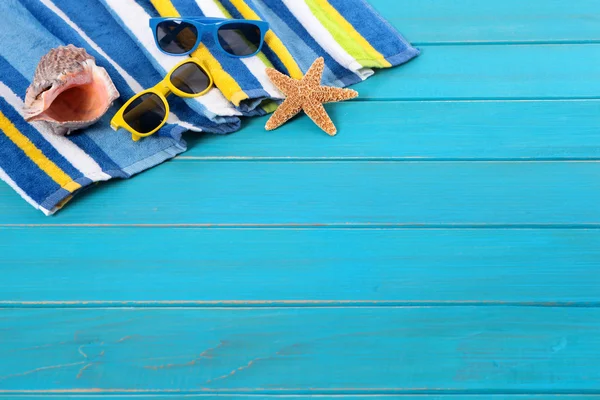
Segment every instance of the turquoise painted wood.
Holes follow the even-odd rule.
[[[444,99],[449,100],[472,99],[550,99],[579,98],[597,98],[600,91],[600,73],[595,66],[600,62],[600,44],[573,44],[567,45],[546,44],[542,45],[475,46],[455,45],[440,45],[422,46],[422,55],[401,68],[379,71],[379,79],[371,79],[356,86],[362,100],[425,100]]]
[[[133,399],[138,400],[161,400],[218,398],[222,400],[311,400],[317,396],[311,395],[227,395],[221,394],[214,396],[203,394],[172,394],[158,395],[154,394],[116,395],[62,394],[58,395],[46,394],[40,395],[19,395],[20,400],[61,399],[78,400],[82,399],[123,400]],[[345,395],[343,399],[350,400],[460,400],[466,397],[463,395],[432,394],[430,395],[402,395]],[[600,398],[600,395],[564,395],[539,394],[535,395],[511,395],[507,398],[514,400],[595,400]],[[469,395],[468,398],[472,400],[495,400],[506,399],[507,395]],[[325,400],[332,400],[339,399],[340,396],[332,395],[319,395],[318,398]],[[0,399],[14,399],[14,395],[0,395]]]
[[[373,308],[171,309],[30,309],[4,310],[2,328],[12,325],[22,328],[1,330],[0,359],[11,359],[11,363],[0,363],[0,391],[39,390],[74,390],[80,392],[111,390],[126,392],[163,391],[217,393],[329,393],[350,390],[357,393],[428,393],[438,390],[498,392],[510,390],[524,392],[586,390],[598,394],[600,390],[600,368],[590,368],[600,356],[600,308],[456,307],[378,307]]]
[[[80,394],[78,395],[66,394],[57,395],[47,394],[41,395],[20,395],[18,399],[25,400],[56,399],[57,398],[74,400],[95,398],[93,399],[127,400],[132,398],[138,400],[162,400],[211,398],[212,396],[204,394],[187,394],[183,395],[171,394],[160,395],[152,394],[147,395],[141,394],[136,394],[135,397],[126,395],[92,395]],[[464,395],[424,395],[421,394],[417,395],[349,395],[343,396],[347,400],[459,400],[464,399]],[[316,398],[312,395],[227,395],[219,394],[218,398],[222,400],[308,400]],[[543,394],[539,395],[512,395],[508,398],[515,400],[595,400],[600,398],[598,395],[562,395]],[[507,395],[469,395],[468,398],[472,400],[495,400],[506,399]],[[319,395],[319,399],[330,400],[339,399],[339,396],[333,395]],[[0,399],[13,399],[14,395],[0,395]]]
[[[402,12],[394,12],[394,4],[387,0],[370,0],[371,4],[384,15],[399,30],[410,40],[419,44],[430,43],[495,44],[539,42],[543,43],[552,42],[562,43],[581,42],[600,42],[600,4],[594,0],[576,0],[572,1],[548,0],[508,0],[499,2],[471,0],[403,0],[396,3],[402,7]]]
[[[425,227],[446,226],[543,226],[568,225],[597,227],[600,222],[600,209],[597,205],[600,198],[600,163],[596,161],[574,162],[380,162],[366,161],[342,162],[294,162],[208,161],[187,160],[172,162],[148,172],[128,182],[122,181],[107,184],[77,198],[56,218],[45,218],[39,213],[28,213],[29,205],[21,203],[22,212],[16,213],[12,203],[0,202],[0,224],[158,224],[258,226],[268,225],[347,226],[383,225]],[[8,196],[18,205],[18,195],[7,189],[0,194],[0,201]],[[568,183],[569,191],[562,185]]]
[[[312,159],[327,160],[338,159],[407,160],[485,160],[600,159],[600,100],[536,101],[485,101],[435,101],[429,102],[409,101],[344,103],[328,106],[328,110],[335,119],[340,135],[328,141],[321,132],[314,130],[309,118],[300,118],[272,133],[262,130],[268,118],[254,118],[246,121],[244,129],[231,136],[187,134],[186,139],[191,149],[178,159],[238,159],[249,160],[260,159],[281,160]],[[363,115],[378,115],[377,119],[366,119]]]
[[[265,117],[249,120],[241,132],[228,136],[187,135],[191,151],[132,180],[101,185],[78,197],[57,216],[45,219],[5,186],[0,186],[0,399],[66,398],[149,399],[215,398],[237,400],[303,400],[317,396],[328,400],[589,399],[600,398],[600,274],[599,153],[600,145],[600,2],[589,0],[557,1],[369,0],[424,53],[403,67],[381,72],[356,87],[362,96],[354,102],[327,106],[341,133],[329,139],[302,116],[275,132],[264,132]]]
[[[372,306],[395,304],[517,304],[533,302],[538,305],[549,306],[559,304],[577,306],[600,303],[600,275],[597,271],[600,254],[600,231],[572,229],[440,229],[426,230],[404,229],[204,229],[154,228],[139,230],[128,228],[2,228],[0,232],[0,269],[4,271],[0,285],[0,307],[13,307],[25,304],[32,307],[92,307],[132,305],[226,307],[289,305],[319,306],[348,305]],[[132,245],[136,233],[141,234],[148,245]],[[25,237],[17,243],[10,237]],[[22,268],[27,271],[28,278],[24,281]]]
[[[18,399],[27,400],[54,399],[58,398],[63,399],[78,400],[83,399],[87,400],[94,399],[126,400],[130,399],[141,400],[168,400],[197,399],[211,397],[210,395],[202,394],[169,394],[161,395],[151,394],[147,395],[141,394],[136,394],[135,396],[121,395],[110,395],[62,394],[58,395],[46,394],[41,395],[20,395]],[[466,397],[463,395],[448,395],[444,394],[440,395],[406,395],[400,394],[398,395],[353,395],[343,396],[347,400],[460,400]],[[316,397],[311,395],[229,395],[219,394],[218,398],[222,400],[310,400]],[[509,398],[513,400],[595,400],[600,398],[599,395],[570,395],[537,394],[535,395],[511,395]],[[469,399],[474,400],[495,400],[506,399],[507,395],[469,395]],[[339,399],[340,396],[330,395],[318,395],[319,398],[325,400],[332,400]],[[0,395],[0,399],[13,399],[14,395]]]

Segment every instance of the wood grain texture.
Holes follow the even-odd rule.
[[[231,157],[245,159],[393,159],[397,160],[476,159],[555,159],[600,158],[600,100],[572,100],[568,101],[464,101],[416,102],[412,101],[340,103],[326,107],[339,129],[339,135],[333,138],[324,137],[308,117],[302,116],[273,132],[263,130],[267,117],[248,119],[241,131],[227,136],[191,133],[185,136],[190,150],[179,158],[227,159]],[[369,115],[377,115],[376,119],[364,117]]]
[[[353,87],[359,92],[359,100],[424,100],[447,99],[545,99],[590,97],[598,98],[600,91],[600,71],[597,67],[600,63],[600,44],[573,44],[566,45],[467,46],[459,45],[437,46],[422,46],[422,54],[402,67],[377,71],[374,77]]]
[[[466,44],[487,43],[559,42],[600,41],[600,3],[594,0],[576,0],[567,2],[558,0],[507,0],[500,2],[492,2],[473,0],[404,0],[400,1],[380,0],[368,0],[372,5],[409,40],[418,44],[429,43],[453,43],[457,42]]]
[[[426,302],[452,305],[467,302],[478,304],[535,303],[539,305],[567,305],[578,306],[582,303],[600,303],[600,275],[596,272],[600,253],[600,230],[528,229],[521,230],[307,229],[207,229],[47,228],[43,229],[3,228],[0,232],[0,306],[70,307],[135,306],[155,305],[168,306],[242,306],[249,304],[259,306],[300,304],[305,306],[415,304]],[[140,237],[144,243],[132,245]]]
[[[575,391],[600,392],[600,368],[592,367],[600,355],[600,308],[434,307],[418,308],[386,307],[369,309],[356,308],[193,309],[138,309],[2,310],[0,317],[0,391],[29,390],[116,391],[166,390],[204,392],[279,393],[298,392],[317,393],[354,392],[426,393],[438,390],[488,391],[484,393]]]
[[[117,181],[101,185],[90,195],[82,194],[60,213],[60,218],[47,218],[31,210],[12,190],[5,188],[0,192],[0,224],[198,224],[269,225],[276,224],[321,226],[331,224],[341,225],[384,224],[416,226],[515,225],[594,225],[600,223],[600,210],[597,205],[600,194],[600,162],[590,162],[299,162],[173,161],[128,181]]]

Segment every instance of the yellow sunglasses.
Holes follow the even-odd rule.
[[[180,97],[189,98],[202,96],[210,90],[213,85],[212,77],[197,59],[189,58],[174,66],[164,79],[152,88],[140,92],[126,102],[113,117],[110,124],[113,130],[124,128],[132,134],[132,140],[137,141],[143,137],[147,137],[155,133],[166,123],[170,110],[166,97],[172,93]]]

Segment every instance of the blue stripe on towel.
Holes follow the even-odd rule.
[[[0,133],[0,166],[9,176],[15,183],[19,187],[33,200],[39,204],[45,201],[46,198],[60,189],[60,186],[41,170],[28,158],[22,150],[18,147],[7,137]]]
[[[181,153],[185,148],[185,142],[180,142],[178,134],[182,131],[175,130],[176,126],[169,124],[162,128],[163,135],[152,135],[151,140],[143,139],[139,142],[133,142],[129,133],[122,129],[117,132],[107,129],[110,119],[110,115],[105,115],[99,122],[86,129],[86,133],[90,139],[112,159],[114,163],[118,165],[119,169],[123,169],[165,150],[169,148],[178,148]]]
[[[51,210],[67,198],[73,194],[62,188],[60,189],[48,197],[44,202],[39,205],[47,210]]]
[[[19,96],[19,98],[24,99],[26,91],[30,83],[27,79],[8,62],[4,57],[0,56],[0,69],[3,73],[0,78],[2,82],[8,86],[13,92]]]
[[[61,169],[74,180],[83,177],[83,174],[71,164],[50,144],[44,138],[32,125],[26,122],[20,114],[3,99],[0,99],[0,103],[4,114],[15,126],[18,130],[32,142],[47,158],[51,160]]]
[[[76,134],[69,136],[70,140],[89,155],[93,155],[93,159],[98,163],[104,172],[113,177],[125,178],[126,176],[123,172],[119,170],[119,166],[92,140],[88,136],[86,132],[82,134]]]
[[[48,33],[46,28],[25,9],[20,3],[15,0],[0,0],[0,15],[5,15],[10,16],[10,23],[5,22],[0,25],[0,36],[4,42],[0,47],[0,56],[4,57],[20,74],[30,79],[32,78],[37,65],[37,61],[51,49],[62,44],[58,39]],[[26,49],[26,57],[20,49]]]

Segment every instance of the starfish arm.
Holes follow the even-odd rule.
[[[291,99],[286,99],[276,110],[268,121],[265,127],[268,130],[273,130],[279,127],[299,113],[302,108],[301,104],[296,101],[291,101]]]
[[[319,57],[311,66],[304,77],[302,78],[302,82],[310,86],[316,87],[320,86],[324,69],[324,65],[325,65],[323,57]]]
[[[291,78],[287,76],[272,68],[267,68],[266,73],[269,78],[277,88],[287,96],[297,91],[298,81]]]
[[[358,92],[354,91],[356,90],[324,86],[321,86],[312,93],[312,97],[321,103],[338,102],[358,97]]]
[[[333,123],[331,119],[324,108],[323,104],[316,102],[310,102],[305,104],[303,108],[305,112],[311,119],[316,124],[323,130],[331,136],[336,135],[337,129]]]

